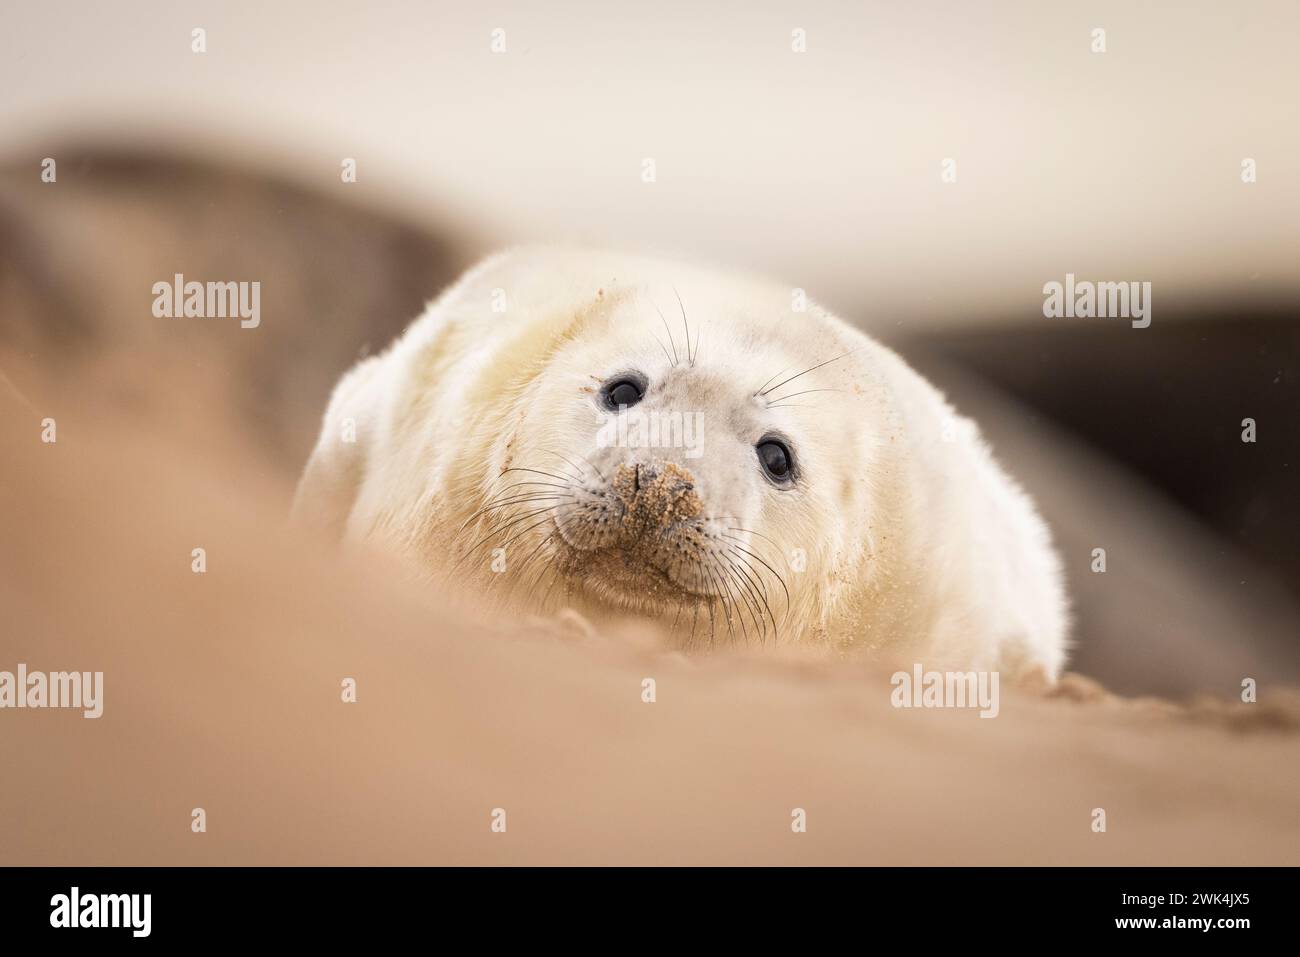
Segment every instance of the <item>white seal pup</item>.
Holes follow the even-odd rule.
[[[653,616],[686,643],[810,640],[882,650],[955,667],[1058,675],[1066,658],[1068,615],[1060,563],[1033,503],[993,459],[973,423],[957,415],[940,393],[892,352],[786,286],[674,264],[602,252],[520,248],[486,259],[435,301],[386,352],[356,364],[335,388],[296,497],[294,516],[348,538],[378,542],[517,607],[541,612],[571,607],[591,617],[606,611]]]

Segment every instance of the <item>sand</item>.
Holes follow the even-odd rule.
[[[1079,675],[1054,688],[1004,688],[998,717],[986,721],[973,711],[892,708],[889,675],[907,663],[840,658],[789,644],[688,655],[666,649],[655,630],[632,622],[592,623],[571,614],[548,620],[506,620],[420,582],[383,555],[339,550],[285,526],[294,475],[252,439],[231,382],[154,351],[44,374],[11,353],[0,359],[0,526],[0,667],[104,672],[104,716],[90,721],[74,711],[0,711],[0,864],[762,864],[1300,864],[1300,695],[1261,685],[1258,703],[1118,698]],[[43,417],[57,419],[57,443],[41,442]],[[192,572],[193,548],[205,549],[206,572]],[[806,811],[807,833],[791,830],[795,809]],[[206,832],[191,830],[193,809],[205,810]],[[356,680],[356,703],[343,701],[344,679]],[[494,809],[505,809],[506,832],[492,831]],[[1095,808],[1106,810],[1106,832],[1093,831]]]

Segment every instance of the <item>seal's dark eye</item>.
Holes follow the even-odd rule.
[[[791,452],[783,443],[777,440],[768,438],[760,442],[756,447],[756,452],[764,470],[771,479],[779,484],[788,484],[793,479],[792,472],[793,464]]]
[[[642,399],[644,392],[642,384],[635,379],[623,377],[606,384],[603,391],[607,404],[614,409],[636,405]]]

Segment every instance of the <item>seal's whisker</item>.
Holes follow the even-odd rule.
[[[764,625],[762,638],[766,636],[766,625],[769,621],[772,625],[774,640],[780,637],[780,626],[776,620],[769,601],[765,584],[761,580],[756,569],[749,564],[737,559],[741,564],[737,569],[738,573],[743,579],[752,583],[753,589],[757,602],[762,606],[761,611],[765,616],[763,620]]]
[[[515,518],[508,522],[493,529],[487,533],[466,552],[453,566],[453,571],[466,561],[475,551],[509,528],[521,522],[542,514],[547,515],[539,521],[531,525],[498,546],[503,550],[510,544],[526,533],[553,519],[552,512],[558,513],[561,509],[573,507],[572,503],[562,502],[533,511],[526,515]]]
[[[500,547],[504,548],[514,541],[533,529],[538,527],[548,521],[552,521],[552,516],[549,515],[540,521],[529,526],[506,541],[502,543]],[[547,512],[565,507],[572,507],[561,504],[541,510]],[[539,513],[535,511],[534,515]]]
[[[745,612],[741,609],[740,598],[736,593],[734,576],[730,570],[724,570],[725,582],[728,596],[731,596],[732,614],[736,616],[736,622],[740,627],[740,636],[745,639],[745,647],[749,647],[749,629],[745,624]]]
[[[564,489],[568,490],[572,487],[568,484],[552,482],[546,482],[535,480],[530,480],[519,482],[506,486],[499,490],[494,494],[493,498],[497,498],[513,489],[531,485],[534,486],[541,486]],[[489,502],[493,500],[489,498]]]
[[[460,557],[452,566],[452,571],[456,570],[480,548],[512,523],[507,521],[501,525],[493,527],[481,535]],[[546,509],[542,509],[532,514],[537,514]],[[556,506],[548,506],[552,508]]]
[[[750,639],[744,617],[739,583],[733,570],[728,566],[724,571],[726,576],[728,590],[731,595],[733,604],[746,646],[750,644]]]
[[[554,491],[530,490],[490,504],[479,510],[480,515],[492,510],[523,502],[572,497],[564,492]]]
[[[521,482],[506,487],[489,498],[484,505],[473,513],[465,520],[457,531],[457,536],[461,535],[476,518],[501,505],[524,501],[530,496],[557,496],[571,491],[571,486],[542,482]],[[513,490],[528,485],[542,486],[562,490],[559,492],[553,492],[542,489],[532,489],[511,494]]]
[[[470,516],[462,525],[458,531],[462,532],[475,519],[487,513],[507,506],[534,501],[539,501],[564,497],[559,492],[540,492],[532,491],[518,495],[502,501],[491,503],[481,508]]]
[[[563,499],[526,499],[522,502],[511,502],[507,505],[529,508],[542,505],[542,502],[550,501],[552,505],[568,505]],[[498,515],[488,515],[486,521],[496,521],[517,516],[517,509]],[[500,529],[509,527],[508,520],[501,523],[492,528],[487,529],[485,533],[488,538]]]
[[[571,492],[571,487],[561,485],[557,483],[532,482],[517,483],[499,490],[489,498],[485,500],[482,507],[487,507],[520,495],[549,494],[559,494]],[[541,487],[527,488],[523,487],[528,485]]]
[[[598,477],[603,481],[606,481],[605,477],[598,467],[594,464],[588,456],[578,451],[578,454],[584,464]],[[582,474],[581,464],[570,459],[566,456],[561,456]]]
[[[733,587],[733,576],[729,570],[722,567],[719,562],[718,566],[723,579],[723,584],[731,601],[732,611],[741,629],[746,646],[749,644],[749,638],[743,615],[739,606],[739,600]]]
[[[543,561],[538,572],[523,599],[523,604],[527,606],[536,588],[545,577],[548,572],[554,572],[553,566]],[[554,585],[557,578],[553,576],[552,584],[547,590],[542,599],[541,607],[545,608],[545,604],[549,597],[550,590]],[[543,545],[552,540],[557,533],[553,532],[543,540]]]
[[[750,551],[743,545],[739,544],[727,547],[738,549],[763,564],[764,567],[771,572],[781,586],[785,595],[787,606],[786,616],[788,616],[791,604],[790,595],[783,577],[765,560],[760,556],[755,553]]]
[[[507,467],[501,471],[501,475],[511,472],[519,471],[542,475],[562,481],[566,481],[565,476],[559,475],[541,470],[521,467]]]
[[[583,459],[596,473],[600,477],[602,481],[608,481],[603,473],[591,460],[588,456],[582,453],[578,453]]]
[[[562,460],[577,471],[578,475],[571,475],[565,473],[566,478],[568,478],[572,481],[580,483],[583,481],[581,467],[570,458],[552,450],[547,449],[542,451],[546,454],[554,455]]]
[[[720,536],[735,544],[727,547],[742,547],[756,549],[762,547],[756,542],[750,542],[736,536],[725,534]],[[774,567],[770,564],[755,550],[748,553],[755,559],[763,563],[764,569],[781,581],[781,577]],[[779,552],[779,547],[770,539],[755,532],[749,534],[757,535]]]
[[[747,573],[730,557],[722,554],[721,559],[726,562],[733,573],[733,578],[740,594],[744,597],[752,612],[758,615],[755,621],[756,628],[760,630],[760,636],[766,632],[766,622],[761,619],[761,603],[759,599],[759,588],[753,577]]]
[[[766,632],[766,623],[762,617],[762,610],[756,596],[752,582],[746,577],[733,561],[726,559],[734,583],[738,593],[744,600],[746,608],[749,612],[758,634],[760,645],[762,645]]]
[[[672,358],[669,354],[667,346],[659,339],[657,335],[651,333],[657,344],[659,344],[670,364],[673,365]]]
[[[716,626],[714,611],[714,605],[711,597],[708,602],[707,607],[709,618],[709,647],[712,648],[714,643]]]
[[[526,519],[549,509],[554,508],[559,504],[563,504],[572,500],[567,497],[563,497],[555,504],[536,509],[523,515],[518,515],[513,511],[508,514],[505,520],[491,527],[486,534],[489,537]],[[501,516],[494,516],[493,521]]]
[[[531,494],[541,492],[548,489],[558,489],[565,492],[572,492],[572,486],[558,483],[534,481],[530,481],[511,484],[496,492],[485,504],[492,504],[511,494]],[[530,489],[526,492],[515,492],[511,490],[520,489],[526,486],[536,486],[541,487]]]
[[[725,573],[718,560],[716,554],[710,554],[710,563],[712,568],[709,572],[710,580],[720,596],[726,618],[729,640],[734,644],[733,610],[729,602],[729,591],[726,586],[724,578]],[[719,574],[715,577],[712,569],[716,569]]]
[[[508,602],[510,595],[530,563],[541,550],[555,535],[557,531],[553,531],[543,538],[525,558],[523,562],[511,569],[511,582],[502,598],[503,603]]]
[[[774,540],[767,536],[754,530],[742,527],[728,527],[727,531],[738,531],[752,535],[762,539],[773,546],[780,553],[780,547]],[[738,541],[744,541],[733,536],[722,536]],[[737,520],[733,517],[728,517],[732,520]],[[727,520],[727,518],[723,518],[722,520]]]
[[[728,619],[728,629],[730,640],[734,645],[735,633],[734,624],[738,622],[743,628],[743,620],[738,617],[734,595],[726,576],[726,571],[722,566],[715,555],[712,560],[718,573],[718,577],[724,596],[724,605],[727,609]]]
[[[672,349],[673,356],[672,361],[673,368],[676,368],[679,363],[678,355],[673,337],[665,316],[656,304],[654,307],[662,322],[669,339]]]
[[[847,390],[835,388],[820,388],[816,389],[803,390],[771,399],[768,403],[768,408],[772,408],[776,407],[775,403],[781,403],[798,396],[821,392],[837,392],[842,393],[847,392]]]
[[[846,357],[858,349],[853,349],[832,358],[816,364],[782,381],[759,392],[754,394],[758,396],[765,396],[770,392],[800,377]]]
[[[557,573],[552,565],[543,565],[543,573],[550,571],[552,578],[551,583],[547,588],[541,599],[540,608],[545,609],[549,600],[551,592],[562,579],[562,576]]]
[[[759,387],[752,395],[756,397],[763,394],[762,390],[774,380],[788,371],[790,367],[788,366],[777,373],[774,374]]]
[[[695,562],[695,576],[702,584],[708,582],[708,648],[712,650],[718,627],[714,613],[714,606],[721,604],[723,616],[727,615],[727,604],[723,599],[722,588],[719,584],[709,563],[704,560],[697,558]],[[730,621],[727,628],[731,627]]]
[[[741,566],[738,570],[743,577],[754,585],[755,591],[772,623],[774,631],[774,641],[779,629],[767,598],[766,586],[760,580],[757,571],[749,562],[737,555],[738,560]]]
[[[477,550],[497,535],[514,525],[540,514],[546,513],[564,507],[569,507],[563,501],[531,512],[527,514],[513,519],[501,525],[495,527],[484,535],[475,545],[458,560],[453,569],[457,568]],[[539,524],[549,519],[543,519]],[[506,542],[499,547],[505,547]]]
[[[696,342],[696,347],[694,352],[691,347],[691,340],[689,326],[685,309],[680,294],[674,286],[673,288],[674,294],[677,299],[682,316],[685,331],[686,347],[688,359],[688,364],[693,368],[695,364],[695,355],[698,350],[699,334],[697,329]]]

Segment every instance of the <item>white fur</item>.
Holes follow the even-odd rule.
[[[595,615],[607,608],[653,615],[672,625],[682,616],[718,612],[709,634],[757,639],[771,625],[778,634],[921,656],[939,665],[1059,674],[1066,657],[1068,614],[1058,557],[1029,497],[997,466],[973,423],[956,415],[940,393],[888,350],[814,304],[795,313],[790,288],[675,264],[589,251],[523,248],[494,256],[472,270],[426,310],[384,354],[363,361],[345,375],[334,392],[295,503],[295,515],[353,539],[379,541],[418,561],[533,608],[573,606]],[[769,564],[749,560],[753,599],[666,556],[653,586],[633,587],[599,569],[564,573],[567,559],[605,553],[570,548],[549,515],[519,519],[548,500],[512,505],[474,517],[487,504],[534,492],[574,497],[558,515],[576,515],[580,499],[601,514],[619,506],[608,481],[619,465],[670,462],[689,470],[706,514],[691,527],[693,545],[736,572],[741,550]],[[686,459],[680,449],[598,448],[601,382],[625,370],[639,370],[651,383],[641,411],[700,413],[703,421],[703,455]],[[775,489],[758,465],[753,443],[774,430],[790,438],[800,475],[792,490]],[[833,358],[763,397],[759,389]],[[493,547],[505,546],[506,573],[492,572]],[[356,442],[339,441],[345,418],[356,421]],[[677,587],[705,597],[685,604],[672,598]],[[548,471],[549,478],[506,468]]]

